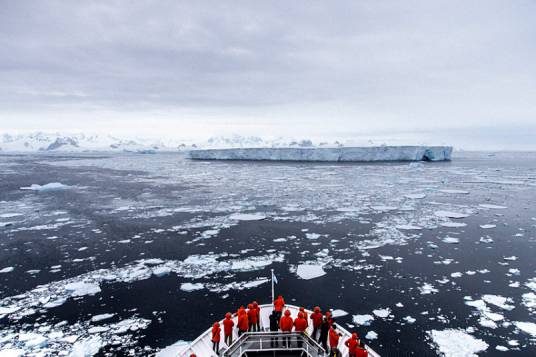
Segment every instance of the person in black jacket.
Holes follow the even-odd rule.
[[[331,327],[327,317],[324,317],[322,322],[320,326],[320,336],[318,341],[322,346],[327,353],[328,351],[327,341],[330,328]]]
[[[277,312],[275,310],[269,315],[270,327],[270,331],[273,333],[277,333],[279,329],[279,321]],[[271,338],[271,347],[278,347],[278,338],[275,336]]]

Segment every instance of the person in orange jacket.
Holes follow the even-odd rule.
[[[330,329],[329,332],[329,339],[330,349],[333,350],[338,348],[340,336],[342,336],[342,334],[338,333],[336,330],[336,325],[334,324],[332,324]]]
[[[245,309],[241,308],[238,313],[238,319],[237,324],[238,332],[238,336],[240,336],[244,333],[248,331],[249,326],[248,315]]]
[[[308,319],[308,313],[306,312],[304,307],[300,307],[298,311],[302,313],[307,325],[307,327],[309,326]]]
[[[360,343],[356,348],[356,357],[368,357],[368,352],[366,349],[366,347],[363,341],[360,341]]]
[[[232,343],[232,329],[235,324],[233,320],[232,319],[232,315],[229,311],[227,314],[226,312],[225,318],[223,322],[224,330],[224,341],[229,347]]]
[[[247,313],[248,315],[248,320],[249,324],[248,329],[250,331],[256,331],[257,323],[257,312],[256,308],[254,308],[253,304],[249,304]]]
[[[221,329],[219,323],[220,322],[215,322],[212,329],[212,336],[211,340],[213,344],[213,349],[218,355],[220,338],[221,333]]]
[[[321,312],[320,307],[316,306],[313,313],[311,314],[310,319],[312,320],[313,328],[312,338],[317,341],[317,337],[319,330],[320,332],[320,327],[322,323],[322,320],[323,316]]]
[[[332,317],[332,313],[329,309],[328,311],[326,311],[325,315],[330,325],[332,325],[334,322],[334,318]]]
[[[293,327],[293,321],[291,317],[291,311],[287,309],[284,314],[284,316],[280,318],[279,326],[281,330],[284,334],[287,333],[287,334],[291,332]],[[283,343],[288,349],[290,346],[290,336],[283,336]]]
[[[278,315],[278,319],[280,319],[282,315],[282,312],[284,308],[285,304],[285,302],[282,296],[280,294],[277,299],[274,302],[274,309]]]
[[[253,307],[256,311],[256,331],[260,331],[260,308],[257,302],[255,301],[254,300],[252,304],[253,306]]]
[[[356,350],[359,345],[359,342],[357,333],[354,332],[350,338],[346,340],[344,344],[348,348],[349,354],[350,357],[356,357]]]
[[[296,332],[304,333],[306,331],[307,327],[307,321],[304,317],[304,314],[301,312],[299,312],[297,317],[294,321],[294,327]],[[303,344],[303,340],[299,338],[297,342],[298,348],[301,348]]]

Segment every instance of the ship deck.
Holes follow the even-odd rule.
[[[223,328],[222,331],[219,355],[212,350],[211,333],[211,328],[209,328],[193,341],[189,344],[183,346],[178,352],[178,356],[183,357],[188,357],[192,354],[202,357],[215,357],[225,355],[231,355],[229,347],[224,343]],[[268,356],[276,356],[280,357],[287,356],[297,356],[301,355],[318,356],[318,350],[308,352],[304,350],[291,350],[284,348],[273,349],[269,344],[265,344],[265,347],[257,347],[250,349],[245,347],[241,350],[235,345],[242,342],[238,340],[236,328],[233,328],[233,343],[230,347],[234,349],[232,356],[239,356],[243,355],[263,357]],[[260,314],[260,321],[261,331],[265,332],[269,332],[269,316],[273,308],[271,304],[259,305],[261,309]],[[341,352],[342,357],[348,357],[348,350],[344,343],[347,339],[351,337],[351,333],[345,329],[339,324],[337,324],[337,331],[342,334],[338,348]],[[292,318],[296,318],[300,307],[286,304],[285,309],[290,310]],[[366,346],[370,357],[381,357],[368,345]],[[310,336],[312,332],[312,326],[309,326],[307,332]],[[306,309],[309,315],[313,312]],[[238,317],[234,317],[235,325]]]

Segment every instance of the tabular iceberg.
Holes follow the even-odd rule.
[[[201,149],[189,151],[189,158],[196,160],[251,160],[274,161],[315,161],[338,162],[360,162],[383,161],[447,161],[451,159],[452,147],[448,146],[378,146],[376,147],[353,147],[321,148],[317,147],[307,148],[241,148],[219,149]]]

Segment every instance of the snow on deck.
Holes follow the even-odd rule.
[[[275,161],[303,161],[352,162],[389,161],[445,161],[451,159],[452,147],[444,146],[381,146],[377,147],[348,147],[326,148],[310,147],[312,148],[243,148],[221,149],[201,149],[188,151],[190,159],[211,160],[252,160]]]
[[[183,341],[179,341],[157,353],[156,357],[188,357],[193,353],[199,356],[217,356],[212,349],[211,334],[212,328],[209,328],[196,339],[192,342],[188,344]],[[260,323],[262,331],[269,331],[269,315],[271,314],[273,307],[271,304],[260,305],[261,310],[260,315],[261,319]],[[351,337],[351,333],[345,329],[339,324],[337,324],[337,331],[342,334],[338,348],[341,352],[343,357],[348,356],[348,350],[344,343],[347,339]],[[285,309],[291,310],[291,316],[293,319],[297,317],[300,307],[286,304]],[[221,350],[226,350],[227,346],[224,342],[223,327],[222,327],[220,347]],[[237,322],[236,315],[233,319],[235,323],[235,327],[233,327],[233,342],[238,338],[236,326]],[[380,357],[380,355],[367,346],[370,357]],[[312,325],[309,320],[309,326],[307,332],[311,335],[313,330]],[[306,309],[306,311],[309,315],[313,312]],[[222,325],[223,320],[219,324]]]

